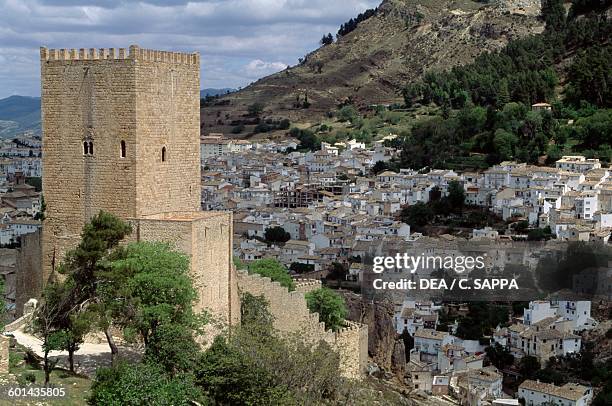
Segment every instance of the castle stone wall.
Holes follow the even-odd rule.
[[[125,49],[51,50],[41,48],[41,79],[43,147],[43,191],[47,208],[43,231],[43,273],[45,280],[67,251],[78,242],[83,225],[102,209],[124,218],[133,218],[159,212],[198,210],[200,206],[199,114],[199,92],[200,80],[199,55],[146,50],[133,45],[127,53]],[[125,156],[122,156],[122,141],[125,145]]]
[[[234,274],[231,251],[232,241],[232,232],[231,227],[232,221],[230,212],[176,212],[149,216],[131,221],[134,226],[133,239],[145,241],[163,241],[189,256],[192,280],[198,293],[198,301],[195,307],[195,311],[208,310],[214,319],[224,325],[235,324],[239,319],[239,303],[237,303],[237,283]]]
[[[16,261],[16,279],[15,294],[16,306],[15,315],[17,318],[22,316],[25,303],[32,298],[38,298],[42,292],[42,266],[41,262],[42,254],[42,236],[40,231],[21,236],[21,246],[18,250]]]
[[[269,310],[274,318],[274,327],[282,334],[297,334],[309,341],[313,342],[324,341],[331,345],[340,355],[341,371],[344,376],[357,379],[362,376],[367,365],[368,347],[368,341],[367,326],[352,322],[348,322],[346,327],[337,332],[325,329],[324,323],[320,322],[318,313],[311,313],[307,306],[304,294],[321,286],[319,281],[299,281],[296,290],[291,292],[283,286],[267,277],[262,277],[257,274],[250,274],[246,271],[238,271],[238,287],[240,292],[247,292],[256,296],[263,295],[269,303]]]

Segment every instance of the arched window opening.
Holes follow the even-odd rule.
[[[88,155],[89,153],[89,149],[88,144],[85,140],[83,143],[83,155]]]
[[[166,147],[162,147],[161,154],[161,161],[164,162],[166,161]]]
[[[126,144],[124,140],[123,139],[120,143],[120,156],[121,158],[125,158],[126,156]]]
[[[89,141],[89,154],[92,155],[94,154],[93,141]]]

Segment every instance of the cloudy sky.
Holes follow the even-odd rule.
[[[297,59],[318,46],[318,42],[324,33],[331,32],[335,34],[340,24],[364,10],[378,5],[380,0],[150,0],[138,1],[116,0],[0,0],[0,98],[15,94],[39,96],[39,47],[59,48],[126,47],[135,43],[142,47],[182,51],[199,51],[202,56],[202,88],[238,87],[244,86],[261,77],[297,63]]]

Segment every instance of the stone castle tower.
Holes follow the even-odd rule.
[[[82,227],[102,209],[132,222],[134,229],[131,240],[166,240],[190,256],[193,279],[200,296],[198,307],[211,309],[218,318],[231,322],[239,315],[236,283],[231,263],[232,235],[231,213],[200,211],[201,188],[200,171],[200,56],[196,53],[191,54],[150,50],[131,45],[128,52],[124,49],[41,49],[43,160],[43,191],[46,209],[42,240],[43,281],[47,281],[66,253],[78,243]]]

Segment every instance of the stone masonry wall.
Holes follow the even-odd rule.
[[[231,212],[177,212],[150,216],[141,219],[131,220],[134,226],[133,239],[140,241],[160,241],[169,243],[173,247],[189,256],[192,280],[198,293],[198,301],[195,307],[196,311],[206,310],[210,312],[214,319],[224,325],[228,325],[238,323],[240,314],[236,281],[233,268],[231,250],[232,243]]]
[[[304,294],[321,286],[319,281],[306,282],[299,280],[296,290],[291,292],[286,288],[266,277],[262,277],[257,274],[250,274],[246,271],[238,271],[238,287],[240,292],[247,292],[257,296],[262,295],[268,300],[270,313],[274,316],[274,327],[281,333],[296,333],[313,342],[325,341],[338,351],[340,356],[341,370],[344,376],[357,379],[362,376],[367,365],[367,327],[358,323],[348,322],[346,327],[337,332],[325,329],[325,324],[319,321],[319,315],[308,310]]]
[[[31,298],[38,298],[42,292],[42,268],[41,264],[42,244],[42,236],[40,231],[33,233],[21,236],[21,246],[18,250],[16,264],[16,287],[15,285],[16,304],[15,317],[22,317],[24,304]]]
[[[41,82],[43,137],[43,191],[47,208],[43,231],[43,276],[47,279],[53,266],[61,261],[66,251],[77,243],[83,225],[102,208],[122,218],[133,218],[148,214],[169,211],[198,210],[200,197],[199,124],[199,55],[146,50],[131,46],[128,54],[125,49],[49,50],[41,47]],[[86,152],[83,143],[91,144],[94,150]],[[125,157],[121,153],[121,141],[125,142]],[[162,148],[166,150],[165,159],[162,163]]]
[[[200,123],[200,62],[198,54],[173,53],[141,49],[132,45],[130,52],[135,64],[136,120],[136,148],[138,156],[136,163],[136,216],[140,217],[152,214],[183,211],[199,211],[201,198]],[[162,160],[162,151],[165,147],[164,160]],[[176,55],[178,59],[171,59],[171,55]]]

